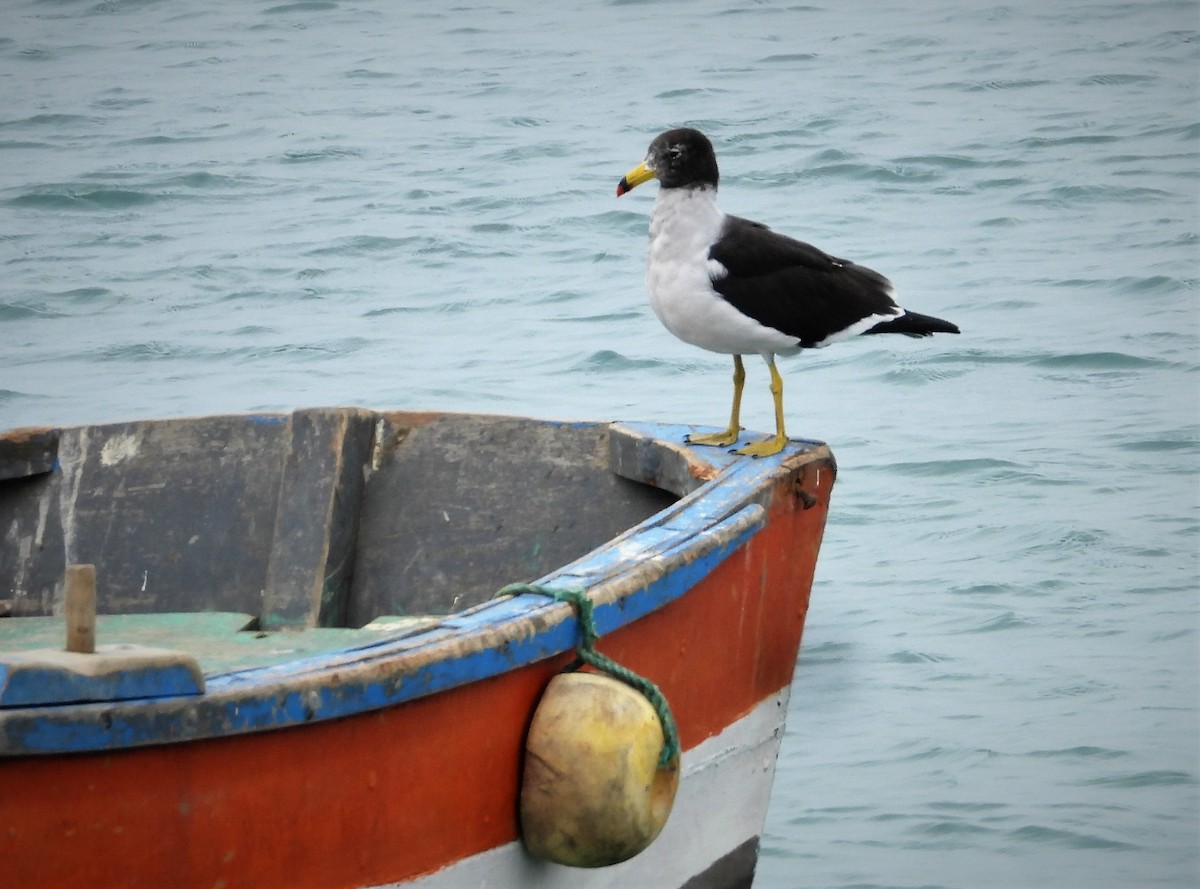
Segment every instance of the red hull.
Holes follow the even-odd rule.
[[[561,658],[367,715],[273,732],[121,752],[0,761],[0,882],[11,887],[97,885],[132,887],[277,887],[333,889],[403,881],[517,838],[517,799],[523,736],[541,688],[567,659]],[[602,651],[657,682],[673,705],[685,751],[712,735],[791,682],[833,474],[810,469],[804,487],[819,503],[807,510],[789,487],[782,484],[771,500],[767,527],[686,595],[601,641]]]

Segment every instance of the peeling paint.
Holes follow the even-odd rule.
[[[127,434],[113,437],[106,441],[102,447],[100,455],[101,464],[106,467],[110,467],[133,458],[137,455],[140,445],[138,437],[132,434]]]
[[[69,565],[79,561],[76,549],[75,530],[75,505],[78,497],[87,455],[90,438],[88,429],[79,429],[77,435],[64,435],[60,442],[59,455],[62,482],[59,488],[59,517],[64,546],[64,564]],[[61,590],[56,593],[55,613],[59,610]]]

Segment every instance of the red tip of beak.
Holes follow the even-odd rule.
[[[625,178],[623,178],[618,184],[616,190],[616,196],[619,197],[631,190]]]

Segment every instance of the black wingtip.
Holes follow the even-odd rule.
[[[945,320],[912,312],[907,312],[903,315],[880,323],[867,330],[865,334],[900,334],[915,337],[924,337],[939,333],[959,334],[960,330],[957,325]]]

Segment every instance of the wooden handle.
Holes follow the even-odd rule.
[[[96,613],[95,590],[95,566],[90,564],[76,564],[67,566],[65,578],[65,612],[67,627],[66,650],[70,652],[85,653],[95,653],[95,625]]]

